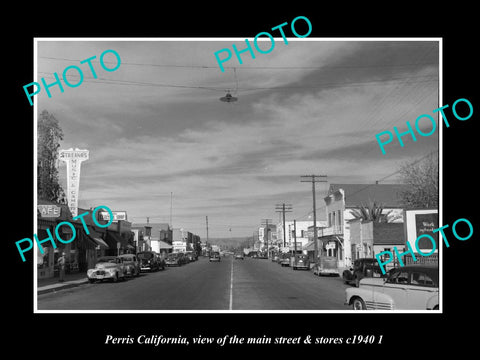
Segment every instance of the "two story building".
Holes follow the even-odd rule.
[[[357,243],[352,244],[350,230],[350,221],[356,218],[350,210],[359,209],[363,205],[367,205],[371,202],[375,202],[383,206],[382,214],[389,212],[388,218],[388,222],[393,223],[403,223],[403,207],[400,194],[407,189],[408,185],[398,184],[331,184],[327,195],[324,199],[325,203],[325,211],[327,218],[327,223],[325,228],[319,229],[319,255],[328,255],[337,257],[339,268],[350,267],[357,251]]]

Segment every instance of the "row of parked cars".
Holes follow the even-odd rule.
[[[190,262],[198,259],[197,254],[193,251],[169,253],[165,258],[153,251],[143,251],[136,254],[124,254],[116,256],[104,256],[99,258],[94,268],[87,271],[87,277],[91,283],[98,281],[109,280],[115,282],[121,280],[125,280],[129,277],[138,277],[141,272],[150,272],[163,270],[168,266],[181,266]]]
[[[298,254],[294,255],[290,253],[277,253],[272,256],[272,261],[276,262],[283,267],[287,266],[293,268],[294,270],[301,269],[310,270],[310,260],[308,255],[302,254]]]

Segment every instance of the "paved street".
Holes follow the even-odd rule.
[[[198,261],[179,267],[168,268],[164,271],[142,274],[139,278],[129,279],[125,282],[86,284],[70,289],[38,296],[38,310],[45,310],[231,310],[344,310],[349,308],[343,305],[345,286],[340,278],[319,277],[308,271],[295,271],[288,267],[284,268],[270,260],[245,258],[245,260],[235,260],[231,257],[224,257],[220,263],[209,262],[208,258],[200,257]]]

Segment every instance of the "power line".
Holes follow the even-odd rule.
[[[333,65],[311,66],[242,66],[241,69],[252,70],[308,70],[331,69],[339,68],[337,69],[374,68],[389,68],[402,67],[419,66],[438,65],[438,62],[427,62],[423,63],[388,64],[357,65]],[[218,70],[219,66],[203,65],[190,65],[168,64],[139,63],[127,62],[122,62],[121,65],[136,66],[170,68],[181,68],[204,69],[213,69]],[[65,58],[42,56],[37,58],[44,59],[75,62],[79,62],[84,60]],[[233,69],[236,67],[228,66],[222,66],[226,69]],[[103,61],[103,63],[108,63],[117,64],[116,62]]]
[[[321,83],[308,86],[283,86],[261,87],[237,87],[237,91],[277,90],[290,89],[295,89],[299,90],[304,89],[332,88],[343,87],[352,87],[370,85],[388,85],[385,83],[398,81],[400,83],[415,83],[436,82],[439,80],[435,77],[431,79],[431,75],[420,75],[422,76],[412,77],[388,78],[380,80],[375,80],[359,82]],[[105,79],[99,78],[95,79],[83,79],[84,82],[90,83],[132,86],[147,86],[171,88],[180,88],[206,90],[217,91],[225,91],[225,87],[193,86],[176,84],[158,83],[142,82],[138,81]],[[53,73],[43,72],[38,72],[46,74],[48,76],[53,78]],[[424,80],[419,80],[413,81],[410,79],[416,79],[419,78],[424,78]]]

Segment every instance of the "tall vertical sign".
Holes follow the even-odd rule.
[[[60,150],[59,155],[59,159],[66,162],[67,170],[67,199],[69,207],[73,217],[78,216],[78,203],[79,185],[81,165],[82,162],[89,159],[89,150],[83,150],[71,148],[67,150]]]

